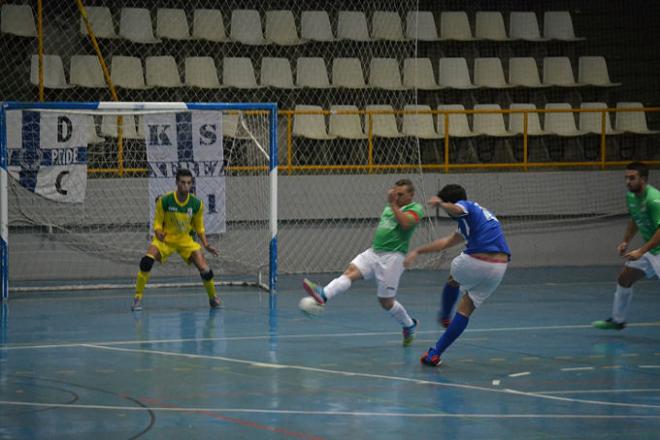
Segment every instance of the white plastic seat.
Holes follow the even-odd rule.
[[[602,130],[602,113],[590,112],[579,112],[579,129],[584,132],[596,134],[601,134]],[[606,103],[602,102],[583,102],[580,106],[581,109],[607,109],[608,107]],[[621,132],[613,129],[611,123],[609,113],[606,113],[605,120],[605,135],[612,135],[621,134]]]
[[[327,70],[324,59],[320,57],[301,57],[297,59],[296,76],[296,85],[300,87],[321,88],[329,88],[330,86]]]
[[[407,58],[404,60],[403,77],[403,87],[426,90],[436,90],[440,88],[437,84],[435,79],[430,58]]]
[[[115,86],[130,89],[146,89],[144,75],[141,59],[136,57],[122,56],[116,55],[112,57],[111,66],[111,77],[112,81]]]
[[[402,28],[401,19],[398,12],[388,11],[374,11],[372,18],[372,37],[375,39],[394,41],[404,41],[405,39]]]
[[[92,6],[85,6],[88,20],[92,28],[95,38],[115,39],[119,37],[116,33],[111,13],[108,7],[104,7],[100,6],[96,7]],[[84,21],[81,15],[80,22],[80,34],[87,36],[87,29]]]
[[[553,134],[561,136],[579,136],[587,133],[577,129],[573,112],[558,112],[554,113],[550,112],[545,112],[545,131],[549,134]],[[570,104],[566,103],[550,103],[545,106],[545,110],[571,110],[572,108]]]
[[[536,15],[534,12],[510,12],[510,21],[509,32],[511,39],[518,39],[530,41],[547,41],[547,39],[542,37],[540,31]]]
[[[578,82],[584,84],[605,87],[621,86],[621,82],[613,82],[610,80],[607,66],[605,58],[601,56],[584,56],[579,57]]]
[[[576,37],[575,34],[572,21],[571,16],[569,11],[546,11],[544,14],[544,38],[565,41],[578,41],[585,39],[582,37]]]
[[[650,130],[648,127],[645,112],[640,111],[636,112],[616,112],[615,123],[615,129],[618,131],[640,134],[655,134],[660,133],[658,130]],[[616,108],[619,109],[641,109],[645,106],[640,102],[618,102]]]
[[[265,39],[269,42],[279,45],[288,46],[301,44],[302,42],[299,37],[296,28],[295,20],[292,11],[288,10],[268,10],[266,14]]]
[[[263,45],[268,43],[263,36],[262,26],[259,11],[255,10],[242,10],[238,9],[232,11],[230,34],[232,40],[248,45]]]
[[[506,130],[503,114],[501,113],[474,113],[474,118],[473,125],[475,134],[476,133],[494,137],[507,137],[512,136],[515,134]],[[497,104],[479,104],[474,106],[474,110],[484,110],[488,111],[497,110],[501,110],[501,107]]]
[[[351,139],[366,139],[367,137],[362,127],[361,116],[359,113],[342,114],[337,114],[337,112],[358,112],[358,107],[351,105],[332,105],[330,108],[331,113],[329,121],[329,135],[340,138]]]
[[[511,57],[509,60],[509,84],[516,87],[520,86],[534,88],[546,87],[546,85],[541,82],[535,58],[529,57]]]
[[[466,59],[461,57],[448,57],[439,59],[438,83],[440,87],[445,87],[459,89],[472,89],[476,87],[471,81]]]
[[[57,55],[43,55],[44,87],[50,89],[64,89],[70,87],[66,80],[62,59]],[[34,85],[39,86],[39,60],[38,55],[35,54],[31,56],[31,61],[30,82]]]
[[[146,78],[146,85],[152,87],[162,87],[171,88],[180,87],[183,85],[181,81],[177,65],[173,56],[152,56],[146,58],[145,62]]]
[[[433,116],[429,105],[405,105],[404,109],[402,131],[403,135],[415,137],[422,139],[439,139],[440,137],[434,126]],[[429,112],[427,113],[407,113],[409,112]]]
[[[325,115],[321,113],[323,111],[322,107],[313,105],[296,105],[293,123],[293,135],[297,137],[303,137],[311,139],[323,140],[334,139],[334,136],[328,136],[325,119]],[[299,112],[313,112],[315,113],[303,114],[299,114]]]
[[[327,12],[323,10],[316,10],[314,11],[303,11],[301,15],[301,36],[304,40],[329,42],[335,40],[331,27],[330,20]]]
[[[527,115],[527,134],[530,136],[539,136],[548,134],[541,128],[539,113],[533,112],[529,112]],[[522,135],[524,132],[524,113],[509,113],[509,132],[513,134],[518,134]],[[533,104],[523,103],[515,103],[510,105],[511,110],[521,109],[522,110],[536,110],[537,107]]]
[[[408,11],[406,18],[406,37],[409,39],[423,41],[435,41],[439,40],[437,29],[433,13],[429,11]]]
[[[73,55],[70,60],[70,81],[71,85],[89,88],[106,88],[106,83],[103,74],[102,69],[97,56],[93,55]]]
[[[11,34],[23,37],[36,37],[37,35],[34,16],[32,9],[29,5],[25,5],[3,4],[0,13],[0,29],[2,33]]]
[[[218,74],[214,59],[211,57],[187,57],[185,60],[185,85],[189,87],[195,87],[207,89],[215,89],[220,87],[220,83],[218,78]]]
[[[440,15],[440,40],[450,40],[469,41],[474,40],[466,11],[451,11],[449,12],[442,12]]]
[[[283,58],[263,57],[261,62],[260,85],[270,87],[289,89],[295,88],[290,62],[288,58]]]
[[[119,35],[123,38],[137,43],[152,44],[160,42],[160,40],[154,37],[152,20],[149,9],[139,8],[122,8],[120,15],[120,30]]]
[[[506,82],[501,61],[498,57],[488,57],[486,58],[475,58],[474,63],[474,84],[478,87],[482,87],[499,89],[512,87]]]
[[[506,32],[502,13],[497,11],[476,11],[475,34],[475,38],[494,41],[506,41],[510,40]]]
[[[448,135],[454,137],[473,137],[479,134],[474,132],[470,129],[468,118],[466,113],[448,113]],[[461,111],[465,110],[464,106],[459,104],[452,104],[448,105],[438,105],[437,110],[440,111]],[[445,114],[441,112],[438,116],[438,131],[440,136],[444,137],[445,133]]]
[[[332,68],[332,85],[335,87],[344,87],[348,88],[361,89],[366,87],[364,76],[360,59],[356,58],[334,58]]]
[[[190,33],[185,11],[182,9],[160,8],[157,11],[157,15],[156,36],[160,38],[179,40],[185,40],[190,39]]]
[[[122,137],[125,139],[139,139],[141,138],[138,132],[134,115],[123,115],[121,124],[122,128]],[[118,116],[114,115],[106,115],[102,117],[101,130],[101,135],[107,137],[118,138]]]
[[[371,118],[371,133],[373,137],[394,138],[399,138],[404,136],[399,132],[394,112],[392,106],[388,105],[369,105],[364,109],[369,113],[365,118],[365,133],[369,134],[369,118]]]
[[[216,42],[225,42],[227,39],[222,12],[216,9],[195,9],[193,17],[193,31],[192,35],[194,38],[204,40]]]
[[[582,84],[575,82],[575,78],[569,57],[545,57],[543,60],[543,83],[550,86],[573,87],[581,86]]]
[[[368,30],[366,18],[364,12],[358,11],[339,11],[337,25],[337,38],[356,41],[371,41]]]
[[[227,87],[234,87],[242,89],[258,88],[254,70],[251,59],[246,57],[225,57],[223,60],[223,71],[222,75],[223,79],[223,85]]]
[[[372,58],[370,62],[369,81],[369,85],[373,87],[391,90],[399,90],[404,89],[401,78],[401,74],[399,68],[398,60],[393,58]]]

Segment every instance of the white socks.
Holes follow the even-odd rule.
[[[412,320],[403,306],[397,301],[395,301],[393,307],[388,311],[391,316],[404,327],[408,327],[414,324]]]
[[[633,291],[633,287],[627,288],[623,287],[617,284],[617,288],[615,293],[612,311],[612,320],[618,323],[622,323],[626,321],[627,311],[632,299]]]
[[[328,285],[324,287],[324,293],[328,301],[335,296],[346,291],[350,288],[352,283],[349,277],[345,275],[341,275],[341,276],[331,281]]]

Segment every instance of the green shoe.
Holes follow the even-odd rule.
[[[611,318],[606,319],[608,320],[601,320],[593,322],[592,325],[595,328],[606,330],[620,330],[624,329],[626,325],[625,322],[620,323],[616,322]]]
[[[412,318],[413,323],[412,325],[408,327],[404,327],[402,332],[403,334],[403,346],[410,346],[414,340],[416,331],[416,328],[418,324],[417,320],[413,318],[413,320]]]

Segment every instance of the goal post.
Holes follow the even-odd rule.
[[[220,250],[220,257],[208,256],[218,285],[251,285],[267,289],[273,302],[277,288],[277,181],[278,177],[277,104],[268,103],[101,102],[58,102],[38,103],[4,102],[0,114],[0,245],[2,269],[2,299],[6,301],[11,291],[128,288],[153,234],[152,223],[156,197],[175,189],[174,175],[179,168],[189,169],[195,178],[193,192],[203,201],[206,235]],[[172,255],[172,261],[154,269],[154,285],[187,286],[192,270]]]

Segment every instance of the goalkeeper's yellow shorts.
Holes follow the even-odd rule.
[[[201,249],[201,245],[195,241],[190,237],[181,240],[170,242],[164,242],[154,238],[151,244],[158,249],[161,257],[161,263],[165,263],[170,255],[177,252],[187,264],[190,264],[190,257],[193,252]]]

